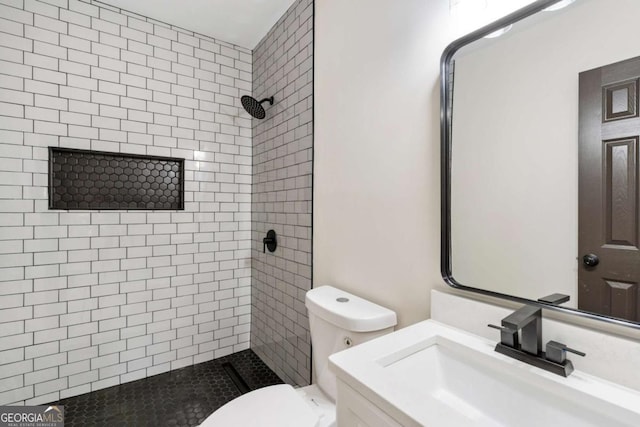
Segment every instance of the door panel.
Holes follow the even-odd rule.
[[[605,193],[605,217],[606,237],[605,242],[609,244],[636,247],[638,234],[637,225],[638,214],[637,209],[637,192],[636,183],[637,171],[636,156],[637,138],[607,141],[603,142],[604,171],[605,181],[604,189]]]
[[[605,122],[624,119],[638,116],[637,101],[637,79],[610,85],[603,87],[603,119]]]
[[[606,281],[609,288],[609,294],[611,310],[611,315],[615,317],[630,319],[637,319],[636,312],[637,288],[639,287],[634,283],[624,283],[622,282]]]

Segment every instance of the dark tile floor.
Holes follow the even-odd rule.
[[[197,426],[210,414],[224,404],[247,391],[270,385],[283,383],[281,379],[263,363],[253,351],[245,350],[222,358],[136,381],[59,401],[56,405],[64,405],[66,427],[87,426],[154,426]]]

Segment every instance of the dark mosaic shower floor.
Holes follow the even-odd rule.
[[[282,380],[261,361],[253,351],[245,350],[222,358],[136,381],[59,401],[56,405],[64,405],[66,427],[87,426],[107,426],[111,427],[130,426],[134,427],[141,426],[197,426],[210,414],[224,404],[245,392],[270,385],[281,384]],[[229,375],[229,363],[241,378],[233,378],[233,371]]]

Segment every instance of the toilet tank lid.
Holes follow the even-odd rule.
[[[335,288],[331,286],[321,286],[306,292],[305,304],[309,312],[343,329],[356,332],[368,332],[381,330],[397,325],[396,312],[344,291]]]

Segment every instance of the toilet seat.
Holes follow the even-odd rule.
[[[227,403],[212,414],[202,423],[199,427],[315,427],[319,420],[318,416],[292,386],[285,384],[262,388],[243,395]]]

